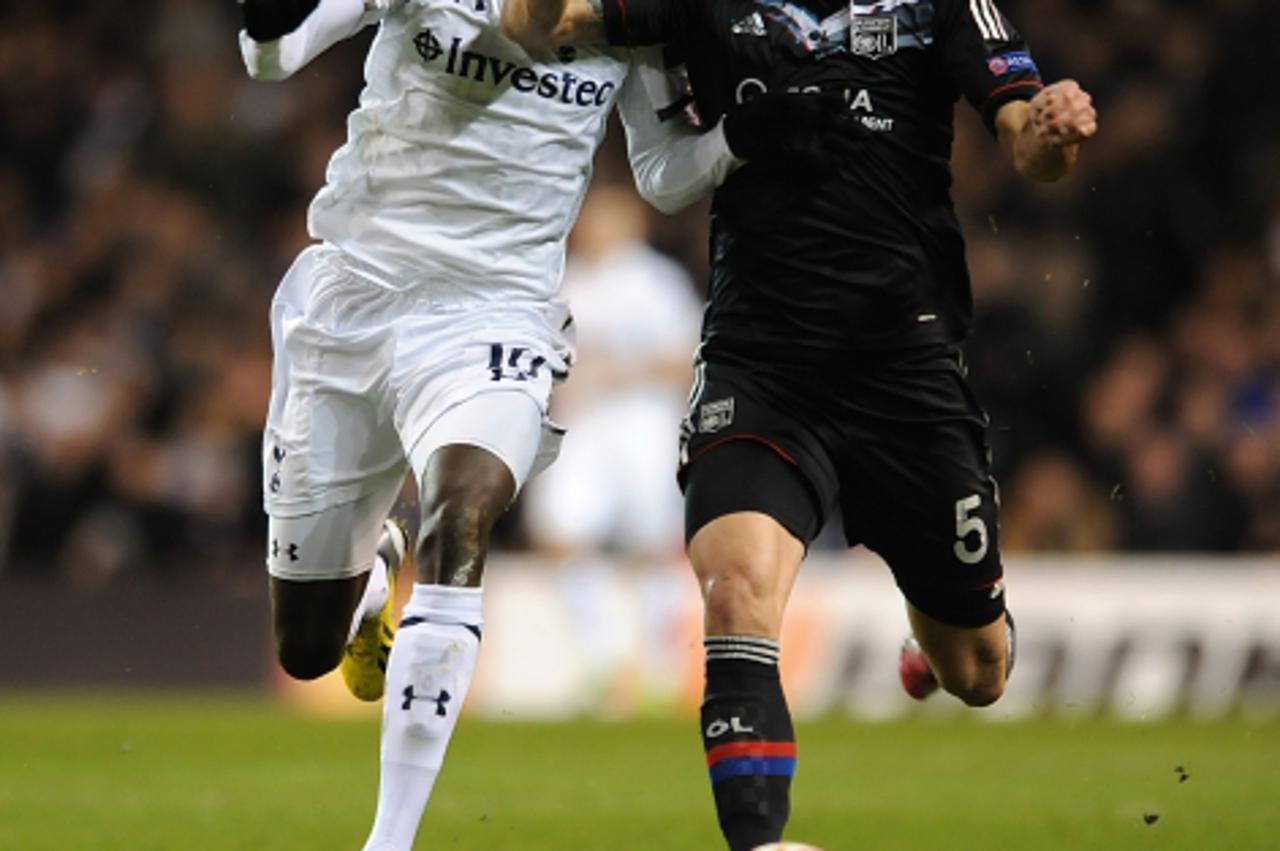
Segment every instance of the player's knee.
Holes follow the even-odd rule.
[[[958,695],[964,703],[972,707],[979,708],[989,706],[997,701],[1002,695],[1004,691],[1004,680],[1002,676],[998,678],[989,678],[976,681]]]
[[[702,571],[700,577],[706,613],[706,623],[710,634],[739,634],[770,635],[776,633],[781,615],[781,603],[776,599],[775,584],[768,580],[772,573],[768,565],[758,564],[747,558],[728,558],[718,562],[713,569]]]
[[[273,580],[272,593],[273,615],[273,630],[277,660],[282,668],[292,677],[305,680],[314,679],[327,673],[339,664],[346,641],[350,620],[350,608],[354,603],[356,590],[349,581],[304,583],[292,583]]]
[[[964,666],[963,670],[955,671],[942,670],[938,672],[941,686],[969,706],[978,708],[988,706],[996,702],[1003,694],[1005,687],[1004,661],[984,660],[983,662]]]
[[[486,507],[485,500],[464,485],[444,494],[425,507],[419,549],[428,549],[450,544],[472,547],[485,542],[496,518],[495,513]]]
[[[286,634],[277,638],[276,646],[277,658],[281,667],[290,677],[301,680],[311,680],[321,677],[336,668],[341,659],[342,643],[327,640],[305,639],[300,636]]]
[[[495,506],[491,494],[481,484],[461,482],[440,490],[423,506],[422,531],[418,544],[417,553],[420,565],[433,565],[439,574],[439,581],[448,582],[448,573],[464,567],[481,568],[491,530],[500,512]]]

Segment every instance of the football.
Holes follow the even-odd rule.
[[[823,850],[807,844],[792,842],[778,842],[758,846],[752,851],[821,851]]]

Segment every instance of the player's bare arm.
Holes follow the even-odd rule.
[[[1077,160],[1080,144],[1095,135],[1098,129],[1097,116],[1091,96],[1073,80],[1066,79],[1045,87],[1029,101],[1013,101],[1004,105],[996,115],[995,124],[1001,145],[1009,155],[1019,173],[1031,179],[1044,182],[1056,181],[1068,174]]]
[[[501,27],[508,37],[527,48],[533,48],[567,44],[601,44],[606,42],[602,0],[509,0],[502,6]]]

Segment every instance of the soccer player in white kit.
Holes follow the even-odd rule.
[[[239,39],[247,69],[257,79],[284,79],[338,41],[375,22],[379,28],[365,64],[366,87],[349,121],[348,142],[336,152],[307,219],[316,244],[304,250],[284,277],[272,306],[273,388],[264,437],[264,500],[269,519],[268,568],[278,655],[283,669],[297,678],[318,677],[342,663],[345,680],[359,698],[378,699],[386,680],[378,809],[366,851],[410,848],[474,670],[482,632],[481,581],[490,529],[527,479],[553,458],[561,435],[545,416],[553,381],[566,376],[571,360],[571,318],[557,301],[566,236],[582,200],[609,110],[619,105],[638,188],[653,203],[670,209],[704,194],[736,164],[718,130],[702,135],[665,118],[676,96],[653,53],[583,46],[527,52],[501,34],[499,0],[241,0],[246,26]],[[390,580],[406,546],[384,522],[409,468],[416,474],[423,523],[415,558],[415,585],[389,653]]]

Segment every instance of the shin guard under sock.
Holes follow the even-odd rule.
[[[789,793],[796,753],[793,729],[778,671],[778,642],[752,636],[721,636],[706,638],[706,690],[701,712],[701,731],[720,827],[732,851],[745,851],[780,839],[789,815]]]

